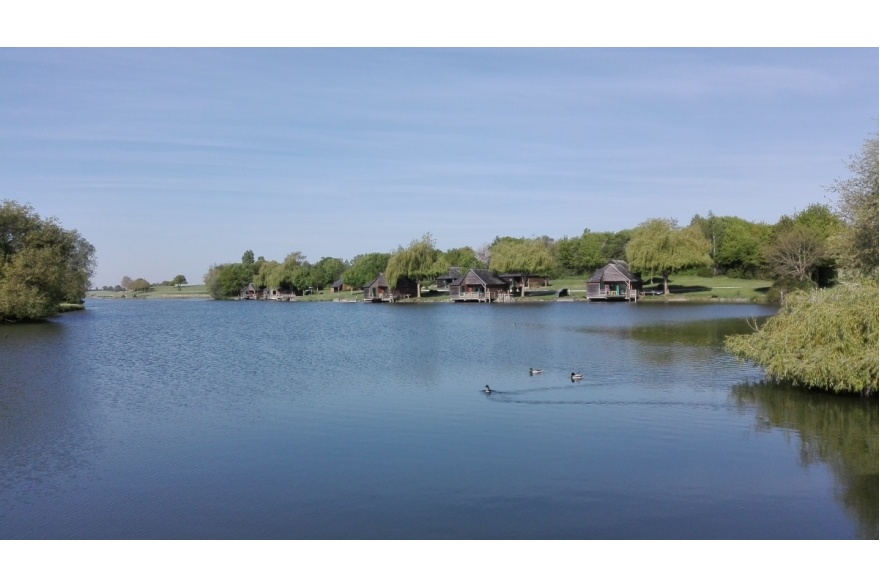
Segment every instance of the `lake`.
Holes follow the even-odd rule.
[[[0,539],[878,539],[878,411],[876,398],[834,397],[765,384],[761,371],[726,354],[723,336],[750,330],[745,318],[772,316],[774,307],[732,304],[533,303],[492,305],[235,302],[196,300],[87,300],[87,311],[62,315],[46,323],[0,326]]]

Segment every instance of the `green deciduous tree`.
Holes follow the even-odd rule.
[[[720,222],[721,231],[714,257],[716,267],[727,276],[744,278],[753,277],[760,272],[762,265],[762,251],[770,237],[770,228],[767,224],[750,222],[737,217],[721,217]]]
[[[280,265],[276,268],[272,274],[272,285],[276,285],[284,289],[288,289],[296,292],[300,292],[314,285],[311,266],[308,262],[306,256],[299,251],[295,251],[288,254]]]
[[[564,237],[557,241],[556,254],[557,265],[561,273],[569,276],[583,274],[583,264],[580,259],[578,252],[580,241],[579,237],[570,238]]]
[[[608,237],[611,233],[593,233],[587,229],[580,237],[559,239],[555,244],[557,269],[560,275],[584,275],[608,262],[608,258],[603,249]]]
[[[136,292],[139,291],[146,291],[150,289],[151,285],[146,279],[142,278],[136,278],[131,284],[131,289]]]
[[[793,225],[807,228],[824,241],[838,233],[842,227],[840,219],[833,212],[828,206],[816,203],[810,205],[802,211],[796,214],[792,220]]]
[[[76,230],[64,230],[55,218],[42,219],[30,206],[4,199],[0,207],[0,319],[10,320],[43,318],[56,312],[61,302],[80,302],[89,286],[89,282],[94,270],[95,250]]]
[[[777,279],[801,281],[811,281],[818,286],[827,286],[832,282],[834,275],[834,262],[827,244],[841,230],[841,222],[828,207],[820,204],[813,204],[793,217],[783,216],[770,231],[771,236],[763,248],[762,253],[767,271]]]
[[[583,274],[588,274],[603,266],[615,257],[611,257],[611,251],[614,247],[610,246],[610,242],[613,238],[613,233],[607,232],[602,232],[596,233],[585,230],[581,237],[578,252]]]
[[[529,275],[550,275],[556,268],[556,261],[551,251],[551,244],[544,238],[529,238],[497,237],[490,247],[491,258],[489,268],[496,273],[519,273]],[[521,290],[521,296],[525,295],[525,286]]]
[[[606,259],[610,260],[619,259],[625,259],[626,255],[626,247],[632,237],[633,229],[625,229],[614,233],[605,233],[607,236],[603,244],[603,253]]]
[[[359,289],[371,281],[381,272],[385,271],[391,255],[387,253],[370,253],[356,256],[352,261],[351,266],[343,275],[343,282],[354,289]]]
[[[438,260],[443,267],[444,272],[451,267],[457,267],[464,272],[473,268],[485,268],[485,266],[478,258],[476,252],[472,247],[463,247],[450,249],[443,253]]]
[[[626,256],[631,268],[636,271],[649,272],[662,275],[664,293],[669,294],[668,278],[671,273],[692,267],[707,266],[711,263],[710,250],[712,245],[703,235],[699,228],[692,225],[686,228],[679,228],[675,220],[669,219],[651,219],[644,222],[634,229],[626,248]]]
[[[564,238],[556,242],[556,253],[557,271],[559,275],[584,275],[589,274],[614,259],[623,259],[625,255],[625,247],[630,237],[631,230],[616,232],[594,232],[586,228],[580,237]]]
[[[815,232],[805,226],[794,226],[775,235],[771,241],[764,248],[764,257],[770,272],[777,278],[789,278],[799,281],[808,281],[812,279],[815,269],[822,260],[826,258],[826,249],[823,241]]]
[[[254,276],[253,281],[255,286],[264,287],[278,287],[283,276],[279,270],[281,264],[276,261],[264,261],[258,262],[253,266],[258,266],[258,269]]]
[[[850,160],[848,167],[853,175],[848,179],[836,181],[829,189],[838,195],[837,212],[844,225],[840,233],[832,237],[829,244],[840,266],[847,272],[852,274],[877,278],[880,259],[878,255],[878,199],[878,139],[876,136],[864,142],[861,152]]]
[[[761,223],[754,223],[735,216],[716,216],[710,211],[706,217],[696,215],[691,222],[691,226],[699,227],[702,233],[711,244],[710,255],[714,264],[715,271],[732,277],[749,278],[760,274],[763,267],[763,249],[769,240],[771,229],[768,225]]]
[[[242,264],[238,263],[231,263],[227,264],[212,265],[204,277],[204,281],[209,293],[213,299],[226,299],[238,296],[241,290],[248,285],[254,277],[249,268]]]
[[[420,239],[412,241],[408,247],[400,249],[391,255],[385,270],[385,276],[389,286],[394,287],[400,277],[408,277],[417,283],[417,298],[421,293],[421,280],[435,277],[445,270],[437,262],[440,254],[430,233],[427,233]]]
[[[171,280],[171,285],[174,286],[183,285],[187,284],[187,282],[186,277],[181,274],[176,276]]]
[[[770,319],[754,334],[728,337],[725,342],[727,348],[737,356],[754,362],[763,368],[771,380],[788,382],[799,386],[824,389],[839,392],[873,393],[878,390],[878,308],[878,288],[876,282],[867,281],[857,284],[847,284],[828,289],[792,293],[787,297],[778,315]]]
[[[347,268],[343,260],[336,258],[328,257],[324,257],[313,266],[313,279],[315,287],[322,289],[328,286],[341,277]]]

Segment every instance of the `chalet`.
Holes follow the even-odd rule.
[[[508,297],[509,283],[484,269],[470,269],[467,273],[461,276],[449,285],[450,300],[454,302],[464,302],[468,301],[483,302],[491,302]]]
[[[457,267],[451,267],[447,274],[439,276],[435,279],[436,286],[438,290],[447,290],[454,281],[461,277],[461,270]]]
[[[379,273],[375,279],[363,287],[365,302],[393,302],[400,299],[417,295],[417,284],[412,280],[402,275],[398,280],[395,288],[390,288],[386,279],[383,273]]]
[[[341,278],[335,281],[334,281],[331,287],[332,292],[337,293],[341,292],[343,291],[345,286],[344,287],[343,279]]]
[[[270,300],[283,301],[288,301],[296,298],[296,294],[289,290],[283,289],[279,287],[269,288],[265,291],[266,299]]]
[[[533,275],[525,273],[505,273],[500,276],[500,278],[510,284],[511,291],[520,291],[524,286],[526,290],[533,287],[543,287],[549,285],[549,278],[545,276]]]
[[[615,300],[638,301],[640,279],[630,272],[626,261],[614,260],[592,274],[586,282],[586,296],[588,300]]]
[[[266,288],[256,288],[253,283],[249,283],[246,287],[241,289],[240,292],[239,299],[255,300],[264,299],[266,294]]]

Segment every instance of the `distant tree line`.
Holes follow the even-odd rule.
[[[155,283],[151,283],[147,280],[143,278],[139,278],[133,279],[127,275],[122,277],[120,283],[114,286],[103,286],[95,291],[111,291],[116,292],[131,291],[135,292],[144,291],[148,291],[156,286],[179,286],[188,284],[185,275],[176,275],[173,279]]]
[[[216,299],[235,297],[249,282],[259,287],[276,287],[292,291],[325,288],[340,278],[348,288],[359,289],[383,271],[391,284],[401,277],[413,279],[422,288],[453,267],[461,269],[482,268],[499,273],[525,273],[553,278],[587,276],[612,260],[624,260],[645,278],[658,277],[667,293],[669,276],[674,273],[690,272],[706,276],[724,275],[736,278],[759,278],[776,282],[771,294],[777,302],[785,292],[830,286],[835,282],[842,257],[844,244],[860,237],[849,232],[842,212],[817,203],[791,215],[784,215],[774,224],[752,222],[735,216],[695,215],[687,226],[681,226],[673,219],[651,218],[633,228],[614,232],[593,232],[587,229],[579,236],[554,239],[548,236],[530,237],[496,236],[492,242],[476,249],[466,246],[445,251],[438,249],[430,232],[389,253],[375,252],[358,255],[350,260],[326,257],[312,265],[300,251],[292,252],[281,262],[254,256],[253,250],[245,251],[241,263],[212,264],[204,278],[209,290]]]
[[[41,218],[32,207],[4,199],[0,205],[0,320],[10,321],[45,318],[57,312],[63,303],[81,303],[88,288],[95,265],[95,248],[75,230],[64,230],[56,218]]]

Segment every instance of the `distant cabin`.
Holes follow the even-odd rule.
[[[435,283],[438,290],[447,290],[454,281],[461,277],[461,269],[457,267],[450,267],[449,271],[446,274],[439,276],[435,279]]]
[[[267,289],[265,293],[268,300],[284,301],[288,301],[292,298],[295,298],[296,296],[292,291],[278,287]]]
[[[505,273],[500,276],[500,278],[510,284],[512,290],[520,290],[524,287],[526,289],[537,287],[546,287],[549,283],[549,277],[524,273]]]
[[[640,283],[640,279],[630,272],[627,263],[623,261],[614,260],[592,274],[586,282],[586,296],[588,300],[614,300],[637,301]]]
[[[507,297],[509,286],[507,282],[485,269],[470,269],[468,272],[458,278],[450,284],[449,289],[450,300],[454,302],[492,302]]]
[[[255,300],[264,299],[266,294],[265,288],[256,288],[253,283],[249,283],[246,287],[241,289],[240,292],[239,299],[245,300]]]
[[[335,281],[334,281],[331,287],[332,292],[337,293],[341,292],[343,291],[345,286],[344,287],[343,279],[341,278]]]
[[[417,295],[417,285],[414,281],[402,275],[398,280],[395,287],[391,289],[383,273],[379,273],[375,279],[363,287],[365,302],[393,302],[403,298],[412,297]]]

